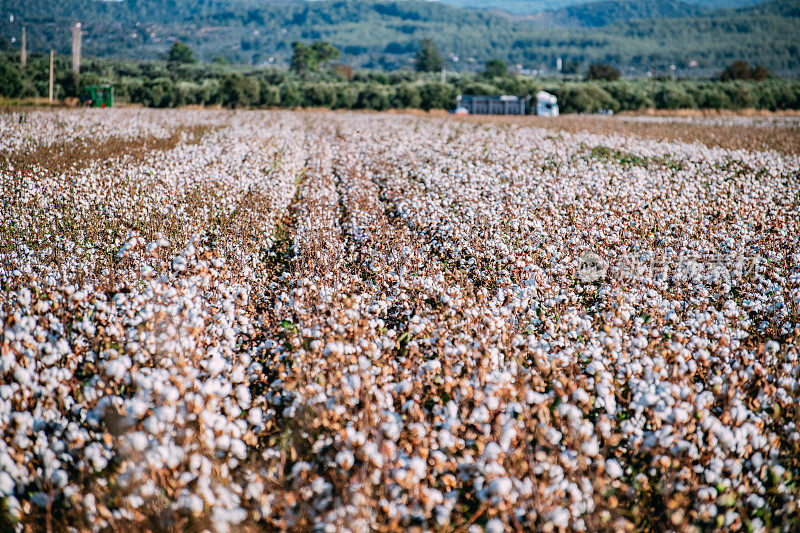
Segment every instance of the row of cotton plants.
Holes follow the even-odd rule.
[[[800,329],[800,157],[772,152],[732,151],[704,146],[407,116],[328,113],[109,110],[106,114],[73,112],[31,114],[25,122],[4,117],[3,127],[39,150],[83,141],[74,132],[108,128],[107,138],[146,143],[147,131],[178,139],[135,156],[123,153],[63,164],[0,169],[2,199],[0,295],[0,491],[7,525],[100,530],[112,527],[227,531],[243,528],[344,531],[463,528],[476,531],[704,528],[732,530],[797,527],[800,510],[800,382],[798,356]]]

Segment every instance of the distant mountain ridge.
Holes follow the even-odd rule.
[[[531,14],[546,11],[552,11],[572,7],[580,7],[595,3],[598,0],[437,0],[443,3],[459,7],[500,10],[515,14]],[[711,10],[725,8],[738,8],[750,6],[758,3],[764,0],[687,0],[687,4]],[[662,0],[648,0],[652,4],[659,4]]]
[[[186,41],[203,61],[222,56],[233,62],[260,64],[287,64],[293,41],[328,40],[343,51],[342,61],[372,68],[412,68],[411,59],[422,38],[432,37],[447,58],[447,68],[478,70],[487,59],[498,58],[526,69],[553,70],[558,57],[584,66],[599,61],[615,64],[629,74],[644,74],[655,57],[688,73],[688,64],[698,64],[694,72],[713,72],[738,59],[761,64],[783,75],[800,73],[800,0],[775,0],[740,9],[711,9],[677,1],[609,0],[583,4],[521,18],[484,10],[463,9],[428,1],[323,0],[311,2],[293,0],[125,0],[118,1],[84,0],[0,0],[0,46],[20,37],[22,23],[27,23],[29,51],[44,51],[52,47],[66,54],[69,50],[69,26],[77,20],[83,22],[85,55],[159,59],[175,39]]]
[[[551,25],[597,27],[605,26],[621,20],[676,18],[694,17],[708,15],[714,10],[680,0],[601,0],[593,2],[578,4],[562,8],[543,11],[527,16],[526,19],[539,25]]]

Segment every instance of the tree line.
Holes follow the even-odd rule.
[[[344,64],[331,64],[338,56],[338,50],[325,42],[296,43],[290,69],[259,68],[230,65],[221,60],[210,63],[196,63],[190,48],[177,42],[169,52],[168,61],[138,61],[89,58],[83,61],[81,75],[72,73],[68,56],[57,56],[55,63],[55,99],[81,98],[86,86],[112,82],[118,100],[153,107],[175,107],[189,105],[273,108],[315,107],[384,110],[392,108],[453,109],[457,94],[506,95],[534,95],[541,89],[556,95],[562,112],[592,113],[602,109],[620,111],[650,108],[667,109],[690,108],[717,109],[800,109],[800,81],[772,79],[763,67],[735,63],[721,73],[716,80],[622,79],[614,68],[603,64],[592,65],[585,74],[569,78],[545,79],[508,73],[505,62],[490,60],[482,73],[449,73],[443,83],[438,70],[442,65],[441,55],[431,40],[422,42],[417,53],[416,71],[402,70],[388,72],[355,70]],[[19,67],[17,54],[0,54],[0,95],[9,98],[46,97],[48,92],[48,57],[42,54],[33,54],[26,68]]]

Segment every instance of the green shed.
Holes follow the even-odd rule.
[[[92,107],[113,107],[114,103],[114,89],[113,85],[107,84],[102,84],[104,85],[87,86],[83,102]]]

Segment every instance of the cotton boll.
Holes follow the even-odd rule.
[[[133,432],[125,436],[130,446],[135,450],[139,452],[144,451],[147,446],[148,439],[145,433],[141,432]]]
[[[7,497],[13,493],[15,485],[13,478],[6,472],[2,471],[0,474],[0,494],[1,494]]]
[[[504,498],[508,497],[511,492],[512,488],[512,484],[511,480],[507,477],[500,477],[491,480],[488,487],[489,492],[494,495],[500,498]]]
[[[504,533],[506,529],[504,523],[500,519],[494,518],[486,521],[485,532],[488,533]]]
[[[262,424],[264,416],[262,411],[259,407],[254,407],[249,410],[247,419],[250,424],[254,426],[258,426]]]
[[[119,356],[119,357],[108,362],[105,367],[106,375],[115,380],[121,380],[126,375],[132,364],[130,359],[126,356]]]
[[[213,377],[219,374],[225,369],[227,365],[224,359],[217,356],[208,361],[206,365],[206,369]]]
[[[179,255],[172,259],[172,269],[178,272],[182,272],[186,271],[188,266],[188,262],[186,258],[181,255]]]
[[[622,476],[623,472],[621,467],[618,462],[614,459],[607,459],[605,462],[605,470],[609,477],[616,479]]]
[[[242,440],[238,439],[232,439],[230,443],[229,449],[229,453],[238,459],[242,460],[246,459],[247,455],[247,450],[246,446]]]
[[[560,442],[562,437],[562,433],[552,427],[547,429],[546,434],[547,439],[552,445],[556,445]]]
[[[355,459],[351,451],[344,450],[337,453],[336,458],[336,462],[339,466],[345,470],[349,470],[353,465]]]

